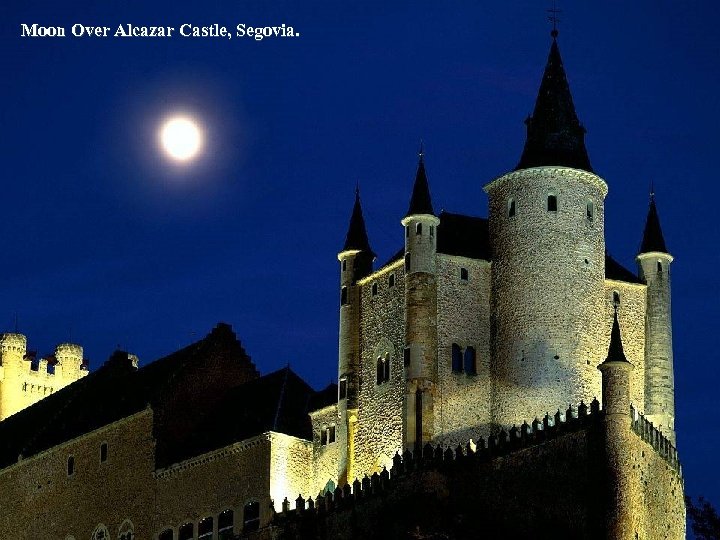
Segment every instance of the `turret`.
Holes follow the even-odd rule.
[[[605,537],[609,540],[632,540],[636,538],[635,532],[639,530],[639,514],[634,507],[642,497],[639,488],[639,479],[637,473],[629,458],[632,454],[632,439],[630,392],[630,372],[634,367],[627,361],[623,349],[620,330],[616,311],[614,317],[607,357],[598,367],[602,374],[602,393],[605,460],[604,488],[605,512]]]
[[[60,384],[68,384],[78,379],[81,375],[81,368],[83,364],[83,349],[80,345],[69,343],[58,344],[55,350],[55,358],[57,361],[55,368],[55,376],[60,376],[63,380]]]
[[[338,408],[341,419],[338,429],[337,438],[340,445],[344,450],[340,452],[338,477],[341,484],[352,480],[355,426],[357,421],[360,363],[360,289],[356,282],[371,273],[375,255],[370,247],[360,202],[359,189],[356,189],[355,201],[345,242],[337,257],[340,262],[340,316],[338,377],[339,385]]]
[[[0,335],[0,360],[1,368],[0,387],[0,420],[4,419],[22,409],[25,403],[23,394],[22,379],[25,371],[24,360],[27,350],[27,341],[24,335],[16,333],[5,333]]]
[[[532,116],[526,120],[527,136],[523,152],[516,169],[484,186],[489,198],[489,224],[492,255],[492,369],[496,376],[493,389],[493,423],[505,426],[518,424],[547,410],[593,398],[600,391],[600,376],[595,368],[604,357],[602,312],[605,272],[604,201],[608,189],[606,183],[593,172],[584,142],[585,131],[577,116],[554,32],[547,62]]]
[[[669,439],[675,444],[674,380],[673,363],[671,313],[670,267],[674,259],[668,252],[662,232],[654,197],[652,193],[642,241],[637,259],[640,279],[647,285],[646,325],[645,332],[645,416]]]
[[[422,147],[408,212],[401,222],[405,229],[405,337],[404,360],[406,376],[406,427],[405,440],[406,448],[417,449],[433,439],[434,433],[434,396],[437,379],[437,294],[436,271],[437,229],[440,221],[434,214],[425,167]]]

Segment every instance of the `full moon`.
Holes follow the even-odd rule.
[[[202,133],[197,123],[188,117],[173,117],[164,122],[160,131],[160,139],[162,146],[167,154],[174,160],[186,162],[197,156],[202,146]]]

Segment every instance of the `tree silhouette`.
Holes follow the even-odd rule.
[[[704,497],[700,496],[697,501],[697,505],[694,504],[691,497],[686,496],[687,511],[693,533],[698,540],[720,540],[720,517],[715,509]]]

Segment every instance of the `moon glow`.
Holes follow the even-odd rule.
[[[203,140],[202,131],[196,122],[187,117],[174,117],[165,121],[162,126],[160,132],[160,142],[167,155],[174,160],[182,162],[186,162],[197,156],[201,149]]]

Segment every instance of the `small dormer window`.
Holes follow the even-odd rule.
[[[510,198],[508,201],[508,217],[514,217],[516,213],[516,202],[514,198]]]
[[[548,195],[547,200],[547,211],[552,212],[557,212],[558,204],[557,197],[556,195],[552,193]]]
[[[417,223],[416,226],[416,235],[422,235],[422,223]]]

